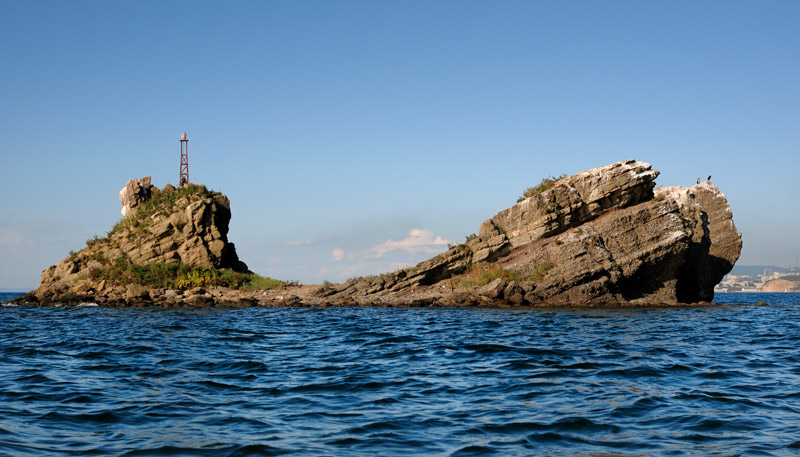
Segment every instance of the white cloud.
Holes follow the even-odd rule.
[[[305,240],[303,241],[291,241],[286,244],[287,247],[309,246],[313,244],[311,240]]]
[[[340,261],[344,259],[345,253],[342,249],[337,247],[332,252],[332,257],[334,261]]]
[[[371,260],[373,261],[367,260],[351,264],[338,265],[332,269],[325,267],[321,268],[317,276],[322,279],[332,279],[338,281],[343,281],[350,278],[391,272],[400,270],[404,268],[412,266],[409,262],[386,262]]]
[[[372,248],[376,257],[381,257],[389,252],[396,251],[400,251],[412,254],[423,253],[434,254],[442,251],[442,247],[448,245],[449,241],[439,236],[434,236],[433,230],[425,229],[415,229],[411,230],[408,237],[400,240],[389,240]]]
[[[19,247],[24,241],[26,244],[30,242],[26,238],[24,233],[20,230],[7,230],[0,233],[0,246],[5,247]]]

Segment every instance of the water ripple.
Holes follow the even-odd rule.
[[[800,294],[717,297],[735,302],[763,300],[773,305],[765,307],[745,306],[673,309],[571,309],[545,310],[341,308],[331,309],[107,309],[89,306],[50,308],[8,307],[0,308],[0,456],[81,455],[148,456],[379,455],[484,456],[563,455],[798,455],[800,410]]]

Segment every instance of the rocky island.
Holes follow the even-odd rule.
[[[671,305],[705,303],[713,300],[715,285],[729,272],[740,255],[742,240],[733,222],[731,209],[724,194],[708,180],[689,187],[655,187],[657,172],[648,163],[626,160],[568,176],[545,179],[536,187],[529,188],[517,203],[483,222],[477,232],[440,255],[403,270],[325,286],[303,286],[261,277],[249,271],[227,239],[230,205],[227,197],[198,185],[153,187],[149,178],[131,180],[119,194],[124,218],[104,237],[87,241],[87,247],[43,271],[39,288],[17,299],[18,304],[74,304],[90,302],[108,306],[523,306],[554,306]]]

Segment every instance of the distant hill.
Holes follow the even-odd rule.
[[[729,274],[735,275],[739,275],[756,276],[764,273],[765,268],[769,269],[774,272],[782,273],[791,270],[788,268],[779,267],[775,266],[755,265],[751,266],[743,265],[735,265]]]

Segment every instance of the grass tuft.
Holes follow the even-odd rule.
[[[550,176],[542,179],[542,180],[539,184],[533,187],[529,187],[524,191],[522,196],[517,199],[517,203],[534,196],[539,194],[551,188],[560,180],[567,177],[566,173],[561,175],[557,177]]]
[[[555,267],[555,266],[552,262],[548,260],[543,262],[536,267],[531,273],[528,277],[528,279],[534,282],[539,281],[544,278],[551,269]]]
[[[502,278],[506,282],[516,281],[521,282],[524,278],[515,272],[502,268],[499,264],[493,263],[480,263],[470,265],[462,276],[461,286],[466,288],[471,287],[478,287],[486,285],[498,278]]]

